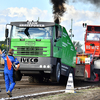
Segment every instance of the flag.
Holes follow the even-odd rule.
[[[12,64],[8,56],[7,57],[7,65],[9,70],[11,70]]]

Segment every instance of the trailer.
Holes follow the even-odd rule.
[[[23,75],[29,76],[29,82],[41,82],[45,79],[49,79],[53,82],[63,82],[68,76],[70,72],[74,74],[74,70],[76,63],[76,51],[72,42],[65,28],[65,27],[62,26],[53,22],[48,22],[30,21],[27,21],[23,22],[11,22],[11,23],[6,25],[6,31],[5,35],[8,41],[9,46],[9,50],[10,48],[14,49],[14,56],[17,57],[20,62],[20,67],[18,71],[16,73],[16,80],[20,81]],[[9,24],[11,27],[11,29],[9,37],[8,36],[9,30],[7,27]]]
[[[85,43],[85,53],[81,54],[77,54],[76,59],[76,66],[75,75],[76,79],[82,79],[88,81],[99,81],[100,75],[100,26],[94,25],[87,25],[86,28],[85,41],[84,39]]]

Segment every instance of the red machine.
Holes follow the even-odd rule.
[[[100,26],[92,25],[87,25],[86,27],[85,42],[85,54],[77,54],[76,59],[76,65],[75,74],[75,78],[81,79],[79,78],[81,78],[85,80],[94,81],[99,81],[100,73]]]

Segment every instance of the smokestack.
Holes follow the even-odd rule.
[[[64,2],[65,4],[66,0],[51,0],[51,2],[53,5],[53,10],[54,18],[54,22],[58,24],[60,23],[61,18],[66,10],[65,6],[64,8]]]

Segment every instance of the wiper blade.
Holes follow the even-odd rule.
[[[30,39],[30,35],[28,31],[29,28],[26,28],[24,32]]]

